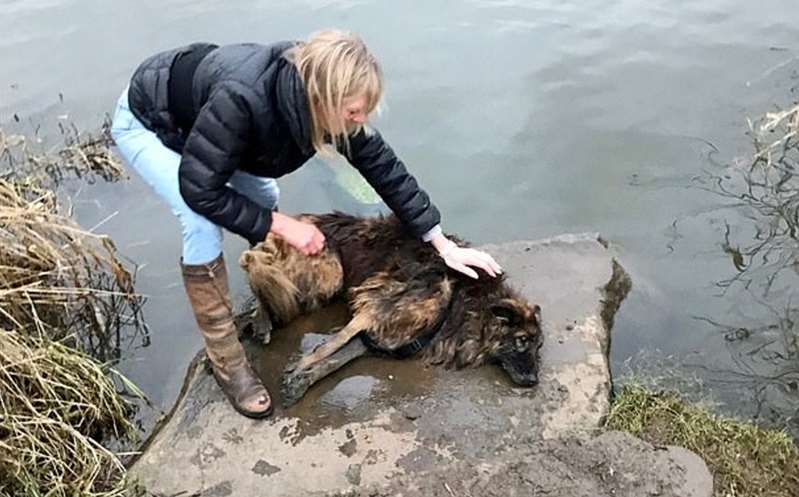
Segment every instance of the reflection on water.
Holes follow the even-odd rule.
[[[598,231],[611,242],[634,285],[616,320],[611,358],[614,370],[642,351],[658,350],[686,361],[700,353],[714,370],[742,371],[730,342],[724,339],[726,326],[757,330],[775,321],[748,292],[719,288],[717,283],[739,272],[731,262],[753,263],[747,252],[757,233],[744,211],[726,209],[728,202],[697,187],[696,177],[707,171],[720,175],[733,158],[750,154],[745,121],[795,97],[798,65],[799,13],[793,0],[774,0],[768,6],[741,0],[677,1],[671,0],[503,1],[429,2],[414,0],[395,5],[372,0],[333,2],[321,0],[197,2],[143,0],[132,4],[94,0],[30,0],[5,2],[0,19],[0,125],[26,132],[66,114],[82,128],[93,129],[112,106],[139,61],[157,51],[202,39],[219,43],[297,38],[326,25],[358,30],[385,65],[388,111],[375,123],[442,210],[445,228],[477,243],[540,238],[565,232]],[[168,409],[180,388],[186,365],[202,344],[179,281],[180,228],[166,206],[134,175],[128,183],[79,187],[73,202],[76,217],[85,227],[98,224],[139,267],[137,289],[149,297],[145,310],[153,345],[132,351],[123,368],[161,406]],[[336,176],[316,161],[281,181],[281,210],[292,212],[358,209],[334,184]],[[236,256],[247,244],[227,235],[225,249],[238,302],[248,295],[241,271],[235,271]],[[773,285],[766,302],[774,310],[789,308],[790,293],[782,283]],[[378,378],[367,396],[375,397],[388,372],[358,371],[370,358],[351,365],[351,374]],[[738,411],[741,395],[721,390],[722,410]],[[277,362],[284,359],[276,341],[263,352]]]
[[[366,403],[374,390],[379,386],[380,380],[371,376],[356,375],[345,379],[336,385],[334,389],[326,393],[320,400],[323,405],[346,410],[351,411]]]
[[[724,295],[740,295],[754,303],[743,316],[702,316],[697,318],[708,325],[727,342],[733,365],[722,369],[703,366],[703,370],[717,382],[747,393],[748,402],[739,407],[748,415],[790,429],[799,437],[799,304],[795,290],[799,285],[799,138],[799,105],[791,109],[769,114],[754,124],[750,133],[753,143],[752,159],[735,161],[721,172],[705,178],[709,191],[731,202],[728,209],[739,216],[734,227],[725,221],[725,230],[721,248],[730,257],[732,275],[717,282]]]

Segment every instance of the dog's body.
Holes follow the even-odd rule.
[[[352,318],[345,328],[318,349],[303,358],[284,378],[284,400],[291,404],[300,398],[311,384],[354,358],[372,350],[404,357],[419,353],[431,363],[460,368],[494,362],[500,363],[516,384],[531,386],[537,382],[537,352],[542,340],[539,326],[538,307],[527,302],[508,287],[502,277],[492,278],[484,274],[476,280],[451,270],[431,246],[406,232],[395,217],[361,218],[336,213],[324,215],[304,215],[303,219],[316,225],[326,236],[326,247],[319,256],[307,256],[270,234],[267,240],[241,256],[240,264],[248,274],[251,287],[263,308],[277,323],[286,323],[302,312],[317,308],[345,290]],[[366,347],[351,338],[359,334]]]

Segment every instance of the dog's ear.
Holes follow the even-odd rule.
[[[240,267],[246,271],[254,260],[254,256],[252,250],[245,250],[241,255],[239,259],[239,263]]]
[[[274,257],[271,253],[267,253],[261,249],[261,244],[252,249],[246,250],[242,253],[239,259],[239,265],[245,272],[249,273],[259,267],[273,263]]]
[[[536,324],[539,324],[541,320],[541,310],[540,306],[536,304],[532,304],[531,310],[532,314],[532,316]]]
[[[495,318],[513,325],[514,324],[518,324],[521,320],[521,315],[516,305],[511,301],[507,299],[503,299],[490,306],[490,310]]]

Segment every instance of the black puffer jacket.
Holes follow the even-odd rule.
[[[181,195],[189,206],[215,223],[246,238],[253,243],[263,240],[271,225],[271,213],[227,186],[228,180],[237,169],[259,176],[277,178],[297,169],[315,153],[310,140],[311,122],[307,99],[298,70],[282,55],[293,43],[284,42],[268,46],[248,44],[222,46],[210,52],[197,66],[192,85],[193,125],[187,130],[181,129],[170,109],[169,94],[170,71],[176,58],[199,45],[193,45],[155,55],[141,64],[132,77],[129,92],[129,106],[139,120],[168,146],[182,155],[179,177]],[[348,158],[392,210],[415,235],[420,236],[440,222],[440,213],[377,131],[371,135],[361,132],[351,138]]]

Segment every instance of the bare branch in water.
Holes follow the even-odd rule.
[[[0,163],[6,167],[2,177],[27,178],[41,186],[52,188],[68,178],[79,178],[93,184],[98,177],[106,181],[115,181],[126,176],[120,160],[111,152],[111,147],[114,143],[110,133],[111,121],[106,117],[99,132],[96,136],[80,133],[74,124],[65,126],[59,121],[59,130],[62,140],[53,151],[36,150],[40,147],[37,142],[21,135],[6,135],[0,128]]]
[[[696,318],[716,329],[726,340],[738,371],[724,371],[717,381],[747,385],[754,393],[758,404],[756,416],[764,415],[767,407],[772,410],[781,409],[776,403],[767,402],[765,398],[796,394],[799,389],[799,310],[792,304],[790,293],[796,283],[785,282],[795,280],[799,271],[799,105],[787,110],[768,113],[760,120],[749,124],[754,150],[751,160],[734,162],[723,174],[711,174],[707,180],[706,190],[731,201],[744,221],[740,226],[748,229],[752,237],[733,236],[731,227],[726,222],[722,249],[730,257],[736,274],[716,284],[725,292],[739,284],[766,313],[754,323],[736,324],[704,317]],[[789,424],[795,435],[799,435],[795,422],[799,413],[794,408],[775,416]],[[788,302],[775,303],[782,292],[788,294]]]

